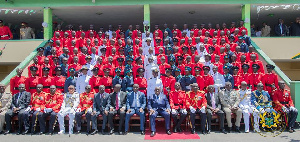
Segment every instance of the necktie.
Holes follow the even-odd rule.
[[[116,93],[116,110],[120,109],[119,108],[119,103],[118,100],[119,102],[118,97],[118,93]]]
[[[215,99],[214,94],[211,94],[212,103],[212,107],[215,109],[216,108],[215,103]]]

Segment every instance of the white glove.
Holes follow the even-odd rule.
[[[266,108],[265,110],[266,112],[270,112],[271,111],[270,108]]]
[[[244,106],[243,105],[239,105],[240,109],[244,110]]]
[[[81,112],[81,108],[77,108],[76,112]]]
[[[48,113],[48,109],[46,108],[44,108],[44,112],[47,113]]]
[[[47,108],[48,110],[48,112],[50,112],[54,110],[51,108]]]
[[[175,109],[171,109],[171,112],[172,114],[176,114],[176,110]]]
[[[298,110],[294,107],[293,106],[289,107],[290,111],[296,111]]]
[[[186,109],[182,109],[182,112],[183,114],[187,114],[187,110]]]
[[[205,113],[205,106],[204,106],[199,110],[203,113]]]
[[[27,112],[28,112],[32,109],[29,107],[28,107],[24,110]]]
[[[91,113],[92,112],[92,108],[89,108],[88,107],[87,112]]]
[[[197,111],[191,106],[189,107],[191,112],[194,113]]]
[[[41,108],[37,108],[36,111],[41,111]]]
[[[289,110],[284,106],[283,105],[282,109],[285,113],[286,112]]]

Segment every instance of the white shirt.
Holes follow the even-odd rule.
[[[153,78],[152,69],[153,68],[155,67],[159,69],[159,66],[156,64],[152,63],[147,65],[146,64],[145,71],[144,75],[147,80],[151,78]],[[159,71],[158,77],[160,77],[160,73]]]
[[[91,71],[94,67],[95,66],[90,63],[86,63],[86,65],[85,66],[89,69],[87,73],[88,76],[93,76],[92,71]]]
[[[144,61],[144,67],[146,67],[149,63],[148,59],[151,55],[153,59],[153,63],[156,64],[157,64],[157,57],[153,54],[148,54],[150,55],[146,55]]]
[[[161,89],[162,90],[163,90],[163,86],[162,81],[160,78],[156,77],[157,78],[152,78],[148,80],[147,81],[147,98],[148,98],[154,94],[156,92],[154,91],[156,87],[160,87]]]
[[[209,66],[210,68],[209,74],[212,75],[213,73],[213,71],[212,70],[214,65],[211,63],[211,61],[207,62],[204,62],[204,66]]]
[[[89,79],[92,77],[88,75],[81,75],[77,78],[76,85],[76,92],[78,92],[80,94],[84,92],[85,92],[85,88],[88,84],[89,86]]]
[[[225,80],[223,75],[218,72],[214,73],[213,72],[212,76],[214,79],[214,85],[217,87],[224,87],[225,85]]]
[[[97,60],[99,56],[95,54],[92,53],[91,56],[92,58],[91,65],[94,66],[97,64]]]
[[[149,47],[146,43],[146,45],[141,46],[143,47],[143,54],[144,56],[149,55],[150,55],[149,52],[149,48],[151,47],[151,43]]]
[[[239,91],[240,95],[240,99],[243,99],[241,100],[240,101],[239,107],[244,108],[242,107],[240,106],[245,106],[243,107],[248,106],[250,106],[248,107],[252,106],[251,101],[251,90],[250,89],[244,90],[240,89]],[[243,96],[248,95],[245,97]]]
[[[102,54],[100,50],[100,49],[105,48],[106,48],[106,45],[102,44],[104,45],[99,46],[98,49],[98,56],[102,56]]]
[[[187,34],[186,33],[187,37],[190,37],[190,30],[188,29],[184,29],[186,30],[182,30],[182,33],[185,31]]]

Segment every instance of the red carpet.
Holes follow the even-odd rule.
[[[173,131],[171,135],[167,135],[166,132],[164,125],[165,126],[164,124],[157,125],[156,123],[156,135],[154,137],[150,137],[150,135],[151,133],[149,129],[146,129],[145,138],[145,140],[174,140],[178,139],[176,140],[185,139],[200,139],[199,135],[197,133],[193,134],[192,135],[190,131],[185,131],[178,133],[173,133]]]

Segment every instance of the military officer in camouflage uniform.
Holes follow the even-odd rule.
[[[10,107],[11,105],[12,99],[12,95],[9,93],[5,93],[5,86],[2,84],[0,84],[0,134],[4,133],[3,132],[3,126],[5,122],[5,114]]]

